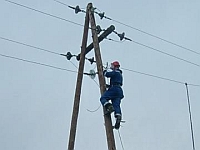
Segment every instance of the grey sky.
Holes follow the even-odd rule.
[[[67,148],[74,95],[77,74],[8,58],[0,56],[0,134],[0,150],[66,150]],[[124,88],[125,97],[122,102],[123,119],[127,121],[120,130],[125,150],[135,149],[140,150],[192,150],[191,136],[187,101],[185,85],[130,72],[124,70]],[[191,1],[187,0],[165,1],[152,0],[150,1],[142,0],[114,1],[103,1],[94,0],[93,5],[110,17],[114,19],[193,50],[199,53],[200,25],[200,2],[196,0]],[[74,54],[79,54],[82,37],[83,27],[79,26],[14,5],[2,0],[0,4],[0,37],[7,38],[59,53],[65,53],[69,51]],[[190,64],[128,41],[116,42],[106,40],[101,43],[102,58],[104,63],[118,60],[124,68],[188,83],[200,85],[200,67]],[[106,137],[102,111],[102,107],[96,112],[92,113],[86,110],[94,110],[99,107],[100,92],[98,86],[89,77],[84,76],[83,86],[75,147],[76,150],[100,150],[107,149]],[[170,54],[200,65],[200,55],[195,54],[127,27],[105,19],[101,20],[97,16],[96,21],[102,28],[106,28],[113,24],[119,33],[125,32],[126,36],[136,41]],[[0,54],[11,56],[76,71],[75,67],[63,57],[0,39]],[[16,2],[84,25],[84,14],[76,14],[66,7],[52,0],[39,1],[15,0]],[[196,150],[200,149],[200,108],[200,87],[189,86]],[[63,1],[66,4],[74,6],[78,5],[84,9],[90,1],[83,0]],[[117,131],[114,131],[116,142],[117,150],[122,150]],[[86,62],[85,72],[97,67]],[[119,41],[117,36],[113,34],[108,37]],[[78,66],[78,62],[72,58],[72,62]],[[87,57],[95,56],[92,51]],[[88,45],[91,41],[91,32],[89,36]]]

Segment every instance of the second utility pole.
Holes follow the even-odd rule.
[[[76,88],[74,100],[74,104],[72,116],[71,125],[69,140],[68,146],[68,150],[74,150],[75,140],[77,124],[78,115],[79,111],[79,107],[80,101],[81,90],[83,75],[85,59],[85,51],[86,49],[88,36],[89,22],[88,8],[87,8],[85,20],[84,30],[82,42],[80,58],[78,73]]]
[[[98,71],[98,74],[100,86],[101,95],[102,94],[106,91],[106,84],[105,79],[103,75],[103,68],[101,56],[99,44],[97,33],[95,29],[96,29],[96,25],[95,21],[93,8],[92,3],[89,3],[87,8],[89,9],[89,18],[92,30],[93,46],[94,46],[96,62]],[[110,115],[104,115],[105,125],[107,138],[108,148],[108,150],[116,150],[115,142],[114,137],[113,130],[112,126],[111,117]],[[105,108],[104,110],[104,114],[105,114]]]

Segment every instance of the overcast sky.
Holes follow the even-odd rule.
[[[97,11],[105,12],[106,15],[116,21],[102,20],[96,15],[96,23],[105,29],[111,25],[115,26],[117,32],[124,33],[129,38],[144,45],[140,45],[129,41],[116,42],[105,40],[100,44],[103,64],[118,60],[123,68],[177,81],[182,83],[173,82],[134,72],[123,70],[124,80],[124,91],[125,97],[122,101],[123,120],[127,120],[120,129],[124,150],[192,150],[191,132],[185,83],[200,85],[200,41],[200,15],[200,0],[170,0],[166,1],[156,0],[136,0],[118,1],[114,0],[106,1],[93,0],[93,5],[98,8]],[[76,71],[78,64],[75,58],[70,59],[72,63],[58,54],[70,51],[73,54],[79,54],[82,39],[83,27],[72,23],[36,12],[1,0],[0,5],[0,43],[1,47],[0,52],[0,150],[67,150],[77,73],[22,61],[22,59],[65,69]],[[107,150],[107,145],[102,108],[92,113],[87,110],[96,110],[100,105],[100,91],[98,86],[89,76],[84,76],[75,146],[75,150]],[[22,0],[13,0],[14,2],[84,25],[85,13],[75,14],[73,10],[52,0],[36,0],[32,1]],[[200,86],[189,85],[189,92],[196,150],[200,149]],[[82,0],[59,0],[73,6],[79,5],[84,10],[90,1]],[[141,31],[152,34],[196,52],[192,52],[143,33]],[[5,38],[54,52],[52,53],[14,43],[5,39]],[[123,150],[119,138],[118,132],[114,129],[117,150]],[[96,68],[95,64],[91,65],[86,61],[85,72]],[[119,41],[119,39],[114,33],[107,37]],[[116,22],[117,20],[133,28],[128,27]],[[91,41],[91,31],[88,38],[88,45]],[[95,53],[91,52],[87,57],[93,57]],[[5,56],[20,58],[18,60]]]

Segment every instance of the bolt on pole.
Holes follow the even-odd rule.
[[[71,125],[69,140],[68,145],[68,150],[74,150],[75,140],[77,124],[79,109],[80,100],[81,90],[83,75],[85,59],[85,52],[87,44],[88,35],[89,23],[89,18],[88,7],[87,9],[85,18],[85,22],[83,36],[81,50],[79,66],[77,80],[76,88],[75,92],[74,103],[72,116]]]
[[[100,85],[100,90],[102,95],[105,92],[106,88],[105,77],[104,79],[103,72],[103,68],[101,56],[99,44],[97,33],[95,29],[96,29],[96,25],[94,15],[92,3],[90,3],[88,4],[89,14],[89,18],[92,30],[92,34],[93,42],[95,53],[96,60],[98,72],[99,81]],[[111,116],[109,115],[104,115],[104,117],[106,132],[107,138],[108,150],[116,150],[115,141],[113,131],[112,125]],[[103,109],[104,113],[105,114],[105,108],[104,110]]]

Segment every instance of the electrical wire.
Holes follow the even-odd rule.
[[[158,52],[163,54],[174,58],[185,62],[196,66],[199,67],[200,67],[200,65],[187,60],[171,54],[167,53],[155,48],[149,46],[138,42],[137,41],[133,41],[132,39],[125,37],[125,33],[124,32],[121,34],[117,33],[119,32],[113,31],[116,35],[120,37],[120,41],[124,41],[127,40],[134,43],[139,45],[150,49]],[[114,40],[110,39],[108,40],[112,40],[112,41]]]
[[[0,56],[12,59],[21,61],[30,63],[39,65],[47,67],[56,69],[69,72],[77,73],[79,72],[75,71],[63,68],[50,65],[42,63],[36,62],[37,61],[32,61],[20,58],[12,56],[1,54],[0,55]]]
[[[13,40],[6,38],[0,36],[0,39],[4,40],[18,44],[29,47],[39,50],[47,52],[53,54],[61,56],[59,53],[54,52],[47,49],[42,48],[38,47],[28,44]],[[123,68],[121,69],[123,69],[127,71],[128,71],[144,75],[152,77],[161,79],[169,81],[174,82],[181,84],[185,84],[185,82],[183,82],[175,80],[162,77],[155,75],[150,74],[137,71],[129,69]],[[77,68],[77,67],[71,60],[70,62],[73,66]],[[193,86],[197,86],[199,87],[200,85],[192,84],[187,84]],[[93,79],[93,80],[96,84],[98,86],[100,85]],[[2,53],[1,57],[3,55]]]
[[[126,24],[122,22],[116,20],[106,16],[105,15],[104,13],[102,18],[105,18],[112,21],[120,24],[130,28],[134,30],[138,31],[142,33],[150,36],[165,42],[173,45],[186,50],[196,54],[200,55],[200,53],[191,49],[185,47],[170,41],[155,35],[142,30]],[[96,13],[99,15],[99,14],[97,11]]]
[[[58,55],[60,55],[60,54],[46,49],[38,47],[28,44],[14,40],[8,38],[2,37],[0,35],[0,39],[11,42],[22,45],[33,48],[43,51]],[[140,45],[151,49],[155,51],[157,51],[166,55],[171,56],[169,57],[173,57],[175,58],[191,64],[196,66],[200,67],[200,65],[194,63],[184,59],[178,57],[162,51],[146,45],[135,41],[131,41],[133,42]],[[105,39],[110,40],[111,40],[115,42],[116,42],[115,40],[108,38]],[[121,43],[120,41],[119,43]]]
[[[120,67],[122,68],[122,69],[127,71],[132,72],[143,75],[156,78],[168,81],[180,84],[185,84],[185,82],[180,81],[176,80],[163,77],[161,77],[159,76],[146,73],[133,70],[125,68]],[[189,83],[188,85],[199,87],[200,87],[200,85],[194,84]]]
[[[84,25],[68,20],[54,15],[38,10],[33,8],[17,3],[7,0],[4,1],[6,1],[13,4],[29,9],[43,14],[56,18],[61,20],[66,21],[70,23],[76,24],[77,25],[82,26]],[[154,48],[138,42],[134,41],[131,41],[142,46],[144,46],[153,50],[157,51],[161,53],[172,57],[180,60],[191,64],[196,66],[200,67],[200,65],[184,59],[178,57],[165,52],[159,50]]]
[[[70,60],[69,60],[72,65],[77,69],[79,68]]]
[[[17,5],[25,8],[39,13],[52,17],[57,19],[71,23],[76,25],[84,27],[84,25],[80,24],[70,20],[56,16],[52,14],[44,12],[40,10],[38,10],[34,8],[29,7],[15,2],[8,0],[4,0],[4,1]]]
[[[66,58],[66,55],[65,54],[61,54],[53,51],[52,50],[48,50],[43,48],[38,47],[28,44],[14,40],[6,38],[0,36],[0,39],[3,40],[17,44],[25,46],[36,49],[42,51],[43,51],[53,54],[61,56],[65,56]],[[71,61],[69,62],[71,63],[78,69],[76,65]],[[88,58],[85,59],[90,60]],[[76,56],[75,54],[74,56]]]
[[[174,58],[185,62],[196,66],[199,67],[200,67],[200,65],[187,60],[176,56],[162,51],[160,50],[146,45],[138,42],[137,41],[129,40],[132,42],[145,47],[161,53],[169,56]],[[36,10],[26,6],[10,1],[9,0],[5,0],[5,1],[21,6],[32,10],[37,11],[41,13],[41,11]],[[152,35],[154,37],[156,37],[165,41],[168,41],[163,39],[148,33],[144,31],[138,29],[136,30],[143,32],[143,33],[147,33],[148,35]],[[113,19],[110,19],[118,23],[125,25],[129,27],[131,27],[131,26],[125,24],[120,22]],[[71,5],[68,5],[59,1],[55,0],[53,0],[61,4],[65,5],[69,7]],[[48,14],[49,15],[63,20],[64,19],[50,14]],[[183,48],[185,47],[179,46],[181,45],[176,44],[178,46]],[[76,23],[74,24],[77,24],[81,26],[83,26],[83,25]],[[115,41],[109,38],[106,39],[110,40]],[[46,14],[48,13],[44,13],[44,14],[48,15]],[[131,28],[135,29],[137,28],[133,28],[133,27]],[[70,22],[72,23],[71,20]],[[65,18],[64,20],[66,20]],[[68,19],[67,21],[69,21]],[[171,43],[173,42],[169,42]],[[173,43],[174,44],[176,43]]]
[[[81,9],[81,8],[78,7],[80,6],[74,7],[73,7],[64,3],[57,0],[54,0],[54,1],[59,3],[72,9],[75,9],[75,13],[81,12],[87,13],[86,12],[86,11]],[[79,9],[78,12],[76,12],[76,9]]]
[[[64,3],[60,1],[56,0],[53,0],[58,3],[59,3],[68,7],[72,7],[71,6]]]
[[[93,110],[87,109],[86,110],[92,113],[96,112],[100,109],[101,105],[101,103],[97,108]]]
[[[200,55],[200,53],[193,50],[180,45],[165,39],[155,35],[142,30],[129,25],[122,22],[116,20],[109,17],[104,16],[104,18],[105,18],[112,21],[125,26],[134,30],[138,31],[142,33],[150,36],[165,42],[173,45],[186,50],[196,54]],[[70,7],[70,5],[68,5],[65,3],[59,1],[57,0],[53,0],[63,5]],[[99,10],[101,12],[98,8],[95,9]],[[100,13],[95,12],[98,14]]]
[[[118,133],[121,145],[123,150],[125,150],[124,147],[122,140],[122,138],[119,130],[118,128]]]
[[[42,63],[37,62],[24,59],[16,57],[6,55],[2,54],[0,54],[0,56],[12,59],[21,61],[25,62],[39,65],[51,68],[60,70],[65,71],[76,73],[77,73],[79,72],[67,69],[54,66]],[[87,111],[92,112],[92,113],[98,111],[101,106],[101,103],[95,110],[91,110],[87,109]],[[97,85],[99,87],[98,83],[93,79],[93,80]],[[75,64],[74,64],[70,61],[73,65],[77,68]]]
[[[59,53],[55,52],[42,48],[38,47],[28,44],[16,41],[17,40],[14,40],[6,38],[0,36],[0,39],[11,42],[25,46],[29,47],[43,51],[57,55],[61,55]]]
[[[192,142],[193,150],[195,150],[195,142],[194,135],[193,125],[192,121],[193,123],[192,118],[191,108],[190,101],[189,92],[188,88],[188,84],[186,83],[185,83],[187,95],[188,108],[189,114],[190,124],[191,132],[191,136]]]
[[[186,50],[196,54],[200,55],[200,53],[193,50],[180,45],[165,39],[155,35],[142,30],[134,27],[121,22],[113,19],[109,19],[115,22],[130,28],[140,32],[142,33],[150,36],[156,38],[165,42],[173,45]]]
[[[176,56],[162,51],[158,49],[154,48],[144,44],[140,43],[136,41],[130,41],[132,42],[142,46],[153,50],[163,54],[174,58],[185,62],[196,66],[199,67],[200,67],[200,65],[187,60]]]
[[[74,67],[78,69],[78,68],[70,59],[70,62]],[[94,79],[92,79],[98,87],[100,87],[96,80]]]
[[[11,42],[25,46],[33,48],[38,50],[47,52],[53,54],[57,55],[62,56],[61,54],[55,52],[42,48],[38,47],[28,44],[24,43],[14,40],[6,38],[0,36],[0,39]],[[70,63],[77,69],[79,68],[70,60]],[[99,85],[96,80],[93,79],[93,80],[96,84],[99,88]]]
[[[101,103],[97,108],[93,110],[87,109],[86,110],[92,113],[96,112],[100,109],[101,105]],[[96,80],[94,79],[92,79],[98,87],[99,89],[100,87]],[[70,59],[70,64],[71,62],[73,66],[78,69],[78,68]]]

